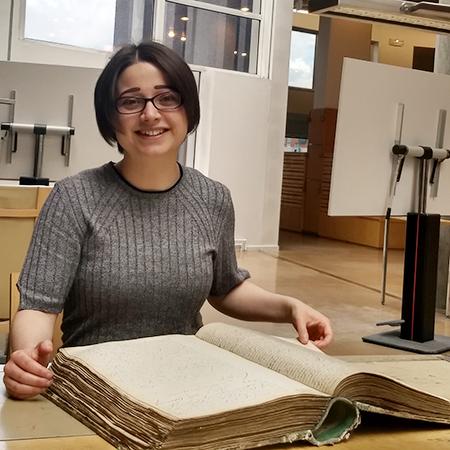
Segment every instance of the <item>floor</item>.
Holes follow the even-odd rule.
[[[248,251],[238,253],[238,261],[241,266],[249,270],[255,283],[267,289],[298,298],[318,309],[329,317],[332,322],[335,335],[334,341],[325,351],[331,355],[372,354],[397,354],[403,352],[391,348],[362,342],[361,336],[392,330],[390,326],[379,327],[375,323],[401,318],[401,306],[403,251],[396,250],[390,251],[388,259],[387,295],[385,305],[381,305],[382,251],[358,245],[289,232],[281,232],[279,251]],[[253,323],[247,326],[276,335],[291,337],[296,333],[290,325]],[[436,312],[436,334],[450,336],[450,319],[446,318],[442,312]],[[232,319],[226,318],[209,307],[204,307],[204,321],[219,320],[238,323]]]
[[[393,354],[402,352],[390,348],[362,342],[361,337],[367,335],[390,330],[390,327],[377,327],[375,323],[400,318],[402,281],[403,251],[390,251],[389,255],[386,304],[381,306],[380,288],[381,284],[382,252],[376,249],[289,232],[281,232],[279,251],[246,251],[237,253],[239,265],[249,270],[255,283],[267,289],[298,298],[318,309],[329,317],[332,322],[335,335],[334,342],[326,349],[327,353],[334,355],[367,354]],[[283,324],[246,323],[246,326],[272,334],[287,337],[295,337],[295,331],[291,325]],[[206,304],[203,311],[204,322],[219,321],[239,324],[239,321],[225,317]],[[436,334],[450,336],[450,320],[439,310],[436,314]],[[0,323],[0,355],[4,352],[6,345],[7,325]]]

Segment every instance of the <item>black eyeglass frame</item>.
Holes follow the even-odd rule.
[[[149,101],[159,111],[173,111],[179,108],[183,105],[183,100],[180,94],[177,91],[173,90],[172,91],[168,91],[160,93],[152,97],[130,96],[124,96],[117,98],[114,104],[115,108],[118,113],[123,115],[136,114],[140,113],[145,110],[145,109]],[[144,102],[142,109],[130,112],[124,112],[120,111],[118,107],[118,102],[122,99],[134,99],[143,100]],[[161,108],[156,105],[154,100],[161,96],[166,95],[169,93],[174,93],[179,96],[180,103],[175,107]]]

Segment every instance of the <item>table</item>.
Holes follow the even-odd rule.
[[[15,401],[7,398],[5,392],[3,384],[0,386],[0,450],[113,450],[114,448],[83,425],[53,404],[42,397],[29,401]],[[353,432],[349,440],[338,445],[337,449],[350,450],[395,450],[402,448],[409,450],[442,450],[450,448],[450,426],[423,423],[374,414],[363,413],[361,426]],[[266,447],[270,449],[287,450],[313,448],[310,444],[300,443],[293,445],[281,445]]]

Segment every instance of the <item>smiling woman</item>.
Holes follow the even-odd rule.
[[[177,161],[178,150],[188,133],[194,131],[199,121],[199,102],[195,80],[189,66],[173,51],[158,43],[150,42],[125,46],[114,55],[101,74],[95,87],[95,107],[99,130],[109,144],[116,144],[124,156],[121,161],[85,171],[56,183],[41,212],[18,284],[20,292],[20,309],[14,319],[11,335],[12,355],[5,368],[5,384],[10,395],[23,399],[43,392],[52,382],[52,372],[46,368],[53,350],[51,338],[57,313],[64,311],[62,326],[64,347],[169,334],[195,334],[202,324],[200,309],[206,300],[222,313],[245,320],[284,322],[293,324],[302,343],[311,340],[321,347],[331,341],[332,333],[328,318],[296,299],[268,292],[248,282],[249,273],[237,266],[234,244],[234,211],[229,188],[191,168],[181,166]]]

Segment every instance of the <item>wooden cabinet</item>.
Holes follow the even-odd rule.
[[[0,186],[0,247],[1,251],[0,266],[0,320],[8,320],[9,316],[9,283],[10,273],[15,272],[20,272],[28,247],[32,234],[36,218],[51,189],[47,187],[9,186]]]
[[[287,230],[299,232],[303,230],[304,207],[305,199],[306,163],[307,153],[284,152],[284,157],[283,174],[280,215],[280,228]]]

